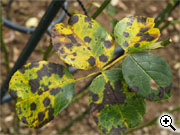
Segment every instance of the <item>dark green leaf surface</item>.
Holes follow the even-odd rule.
[[[16,108],[19,119],[29,126],[35,128],[41,127],[42,126],[47,123],[51,120],[61,111],[68,106],[72,99],[74,91],[74,85],[73,80],[74,80],[70,72],[61,65],[47,62],[45,61],[41,61],[39,62],[29,63],[16,72],[12,77],[10,81],[9,87],[9,91],[12,97],[18,98],[17,99]]]
[[[143,52],[141,53],[137,53],[130,55],[123,60],[122,69],[123,75],[126,82],[128,84],[132,91],[133,91],[139,95],[150,100],[155,100],[155,101],[168,98],[171,96],[172,82],[172,75],[171,70],[167,62],[162,58],[158,56],[154,55],[150,53]],[[157,85],[157,89],[152,89],[153,85],[152,81],[153,82]]]
[[[102,131],[108,134],[115,135],[119,135],[123,133],[127,128],[131,128],[137,126],[141,121],[141,119],[145,112],[145,106],[143,98],[138,98],[134,92],[129,92],[128,86],[124,81],[122,78],[122,72],[120,68],[116,68],[116,69],[109,70],[104,72],[100,75],[94,79],[90,87],[90,104],[91,110],[94,114],[95,116],[94,117],[97,124]]]

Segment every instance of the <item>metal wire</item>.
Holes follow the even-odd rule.
[[[3,17],[2,18],[3,22],[5,26],[15,30],[21,32],[29,34],[32,34],[35,30],[35,28],[28,28],[14,23],[10,21]],[[50,24],[47,30],[47,32],[50,36],[50,31],[53,26],[58,23],[62,21],[64,18],[66,14],[67,13],[63,10],[60,14],[58,18]],[[64,9],[67,10],[68,8],[68,2],[67,0],[64,4]]]

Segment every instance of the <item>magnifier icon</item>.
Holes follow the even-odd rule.
[[[171,116],[167,115],[162,115],[164,116],[161,116],[160,120],[160,124],[164,127],[171,127],[175,132],[176,128],[173,126],[172,125],[172,120]]]

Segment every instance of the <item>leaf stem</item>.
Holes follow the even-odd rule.
[[[142,125],[138,126],[135,128],[134,128],[127,130],[126,134],[130,133],[143,128],[146,127],[150,126],[154,124],[155,124],[158,119],[160,115],[159,115],[155,117],[151,120],[147,122]],[[166,112],[168,113],[172,113],[176,111],[180,110],[180,106],[178,106],[173,109]]]
[[[105,7],[106,9],[106,7],[110,2],[112,0],[105,0],[101,5],[91,17],[91,18],[95,19],[104,9]]]
[[[163,30],[171,24],[175,24],[180,23],[180,19],[176,20],[170,21],[167,21],[160,29],[161,32]]]
[[[111,67],[118,62],[123,59],[128,55],[130,54],[126,53],[125,54],[121,56],[114,60],[114,61],[103,68],[103,71]]]

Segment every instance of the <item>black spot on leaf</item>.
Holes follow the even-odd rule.
[[[60,91],[64,91],[63,90],[62,88],[53,88],[50,92],[50,94],[54,96],[60,92]]]
[[[95,58],[92,56],[88,59],[88,63],[92,66],[96,65],[95,64]]]
[[[73,44],[71,43],[67,43],[65,44],[66,48],[70,49],[71,47],[72,49]]]
[[[103,42],[105,47],[108,48],[112,47],[112,42],[107,40],[108,41],[105,41]]]
[[[148,27],[143,27],[145,28],[141,28],[140,31],[141,32],[143,33],[148,31],[150,28]]]
[[[145,23],[147,18],[145,17],[137,17],[137,22]]]
[[[154,93],[152,93],[148,95],[149,99],[152,100],[153,100],[154,96],[155,97]]]
[[[11,96],[11,97],[16,99],[17,97],[17,91],[11,90],[11,88],[9,92]]]
[[[28,123],[25,117],[23,115],[21,119],[23,123],[28,124]]]
[[[90,97],[91,95],[93,102],[98,101],[99,97],[98,94],[96,94],[91,91],[90,90],[89,95]]]
[[[77,43],[77,42],[73,35],[71,34],[66,36],[73,42],[71,43]]]
[[[78,22],[79,19],[78,16],[74,15],[69,19],[69,23],[68,21],[69,25],[73,25]]]
[[[147,33],[143,34],[143,35],[139,41],[152,41],[157,37],[155,35],[151,35],[148,33]]]
[[[129,45],[127,41],[124,41],[123,44],[124,47],[128,47],[128,45]]]
[[[84,41],[90,43],[91,39],[92,40],[89,36],[85,36],[87,37],[84,37]]]
[[[50,104],[50,100],[47,96],[43,101],[44,107],[46,107]]]
[[[36,110],[36,103],[32,102],[34,103],[31,103],[30,107],[31,105],[31,110]]]
[[[57,52],[61,46],[61,43],[59,42],[55,44],[54,43],[54,48]]]
[[[91,22],[92,21],[90,17],[85,17],[84,20],[86,22]]]
[[[140,44],[139,43],[135,43],[134,46],[135,48],[136,46],[136,48],[140,46]]]
[[[129,33],[127,32],[123,32],[123,36],[125,37],[129,37]]]
[[[165,92],[168,93],[169,93],[172,88],[173,84],[172,86],[172,82],[168,87],[165,88]]]
[[[99,60],[103,62],[107,62],[108,58],[108,57],[103,54],[100,56],[99,55]]]
[[[29,84],[31,88],[31,92],[34,93],[39,89],[40,84],[39,83],[39,79],[37,78],[38,79],[29,80]]]
[[[77,53],[75,52],[74,51],[73,56],[77,56]]]
[[[54,117],[54,109],[52,108],[50,108],[48,109],[49,113],[48,111],[49,120],[52,120]]]
[[[161,99],[164,95],[164,90],[161,86],[159,90],[160,92],[159,91],[158,95]]]
[[[61,54],[64,54],[65,53],[64,48],[61,48],[60,51]]]
[[[45,115],[45,113],[43,112],[39,112],[38,115],[38,120],[41,121],[44,119]]]
[[[135,92],[136,94],[138,92],[139,88],[135,86],[133,86],[132,88],[131,86],[131,91]]]

